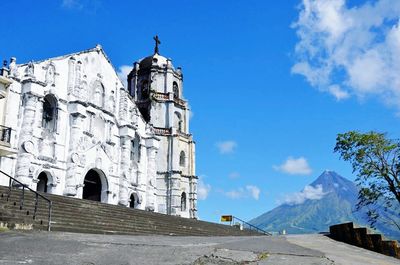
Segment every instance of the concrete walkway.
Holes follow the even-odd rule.
[[[157,236],[131,236],[80,234],[70,233],[24,232],[9,231],[0,234],[0,265],[6,264],[73,265],[119,265],[138,264],[142,265],[153,264],[191,264],[195,265],[218,264],[261,264],[290,265],[315,264],[321,265],[344,264],[355,265],[359,264],[368,265],[377,265],[400,264],[399,260],[337,242],[320,235],[259,237],[179,237]]]

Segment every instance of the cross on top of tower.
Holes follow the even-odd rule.
[[[161,44],[160,39],[159,41],[158,35],[155,35],[153,38],[155,42],[155,46],[154,51],[155,54],[159,54],[159,44]]]

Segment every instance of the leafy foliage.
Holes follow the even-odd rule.
[[[400,231],[400,223],[392,218],[387,218],[388,215],[382,213],[378,210],[383,208],[385,212],[397,212],[398,217],[400,214],[400,144],[399,140],[387,139],[386,134],[376,132],[362,133],[355,131],[351,131],[343,134],[338,134],[334,151],[340,154],[343,160],[351,162],[353,169],[357,174],[356,182],[359,187],[357,210],[363,208],[367,208],[367,214],[371,225],[373,228],[378,219],[387,223],[396,226]]]

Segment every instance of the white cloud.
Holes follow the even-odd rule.
[[[231,172],[228,177],[231,179],[235,179],[240,178],[240,173],[236,172]]]
[[[199,179],[197,187],[197,198],[200,200],[205,200],[208,196],[208,195],[211,190],[211,185],[205,183],[200,179]]]
[[[233,199],[252,198],[258,201],[261,190],[257,186],[251,185],[247,185],[244,187],[240,187],[236,189],[228,191],[225,191],[221,190],[222,193],[229,198]]]
[[[400,7],[400,1],[386,0],[367,1],[362,5],[351,7],[347,6],[345,0],[302,0],[298,21],[293,24],[299,39],[295,49],[296,62],[292,68],[292,72],[303,75],[312,86],[331,94],[338,100],[342,100],[354,95],[360,98],[377,95],[387,104],[394,104],[400,109],[400,62],[400,27],[399,21]]]
[[[236,147],[237,147],[237,143],[235,141],[229,140],[228,141],[224,141],[216,143],[217,148],[218,148],[220,153],[223,154],[229,154],[234,152]]]
[[[350,96],[348,92],[341,89],[341,87],[337,85],[331,85],[328,89],[328,90],[338,101],[349,98]]]
[[[323,198],[327,193],[325,193],[324,194],[322,185],[318,185],[315,187],[306,185],[304,188],[301,192],[297,192],[286,196],[282,204],[295,205],[301,204],[305,202],[307,200],[319,200]]]
[[[308,164],[307,160],[303,157],[296,158],[290,157],[288,157],[288,158],[282,165],[278,166],[273,166],[274,169],[288,174],[295,175],[308,175],[312,173],[312,170]]]
[[[123,65],[119,67],[117,74],[118,76],[125,88],[128,88],[127,83],[127,75],[131,72],[132,68],[132,66],[127,65]]]
[[[100,8],[102,7],[102,0],[62,0],[61,5],[62,8],[74,10],[90,12],[95,12]]]
[[[256,200],[260,199],[259,198],[260,193],[260,189],[256,186],[251,185],[247,185],[246,188],[247,191],[250,192],[252,198]]]
[[[83,6],[80,2],[79,0],[63,0],[62,3],[62,7],[72,9],[82,9],[83,7]]]

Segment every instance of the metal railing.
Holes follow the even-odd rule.
[[[10,143],[11,137],[11,128],[0,125],[0,141],[3,142]]]
[[[272,235],[272,234],[262,229],[247,222],[241,219],[234,216],[232,216],[232,222],[230,222],[234,224],[236,223],[235,220],[240,221],[238,222],[242,223],[242,227],[245,229],[252,230],[254,230],[265,235]]]
[[[48,231],[51,231],[51,223],[52,205],[52,201],[35,191],[30,188],[16,179],[12,177],[6,173],[0,170],[0,173],[8,177],[9,179],[9,183],[7,195],[7,201],[9,201],[11,195],[12,187],[13,182],[18,183],[21,188],[22,186],[22,191],[20,197],[20,204],[19,208],[21,211],[24,207],[25,195],[25,189],[35,194],[35,198],[34,209],[33,217],[34,221],[36,218],[39,202],[39,197],[46,201],[48,204]]]

